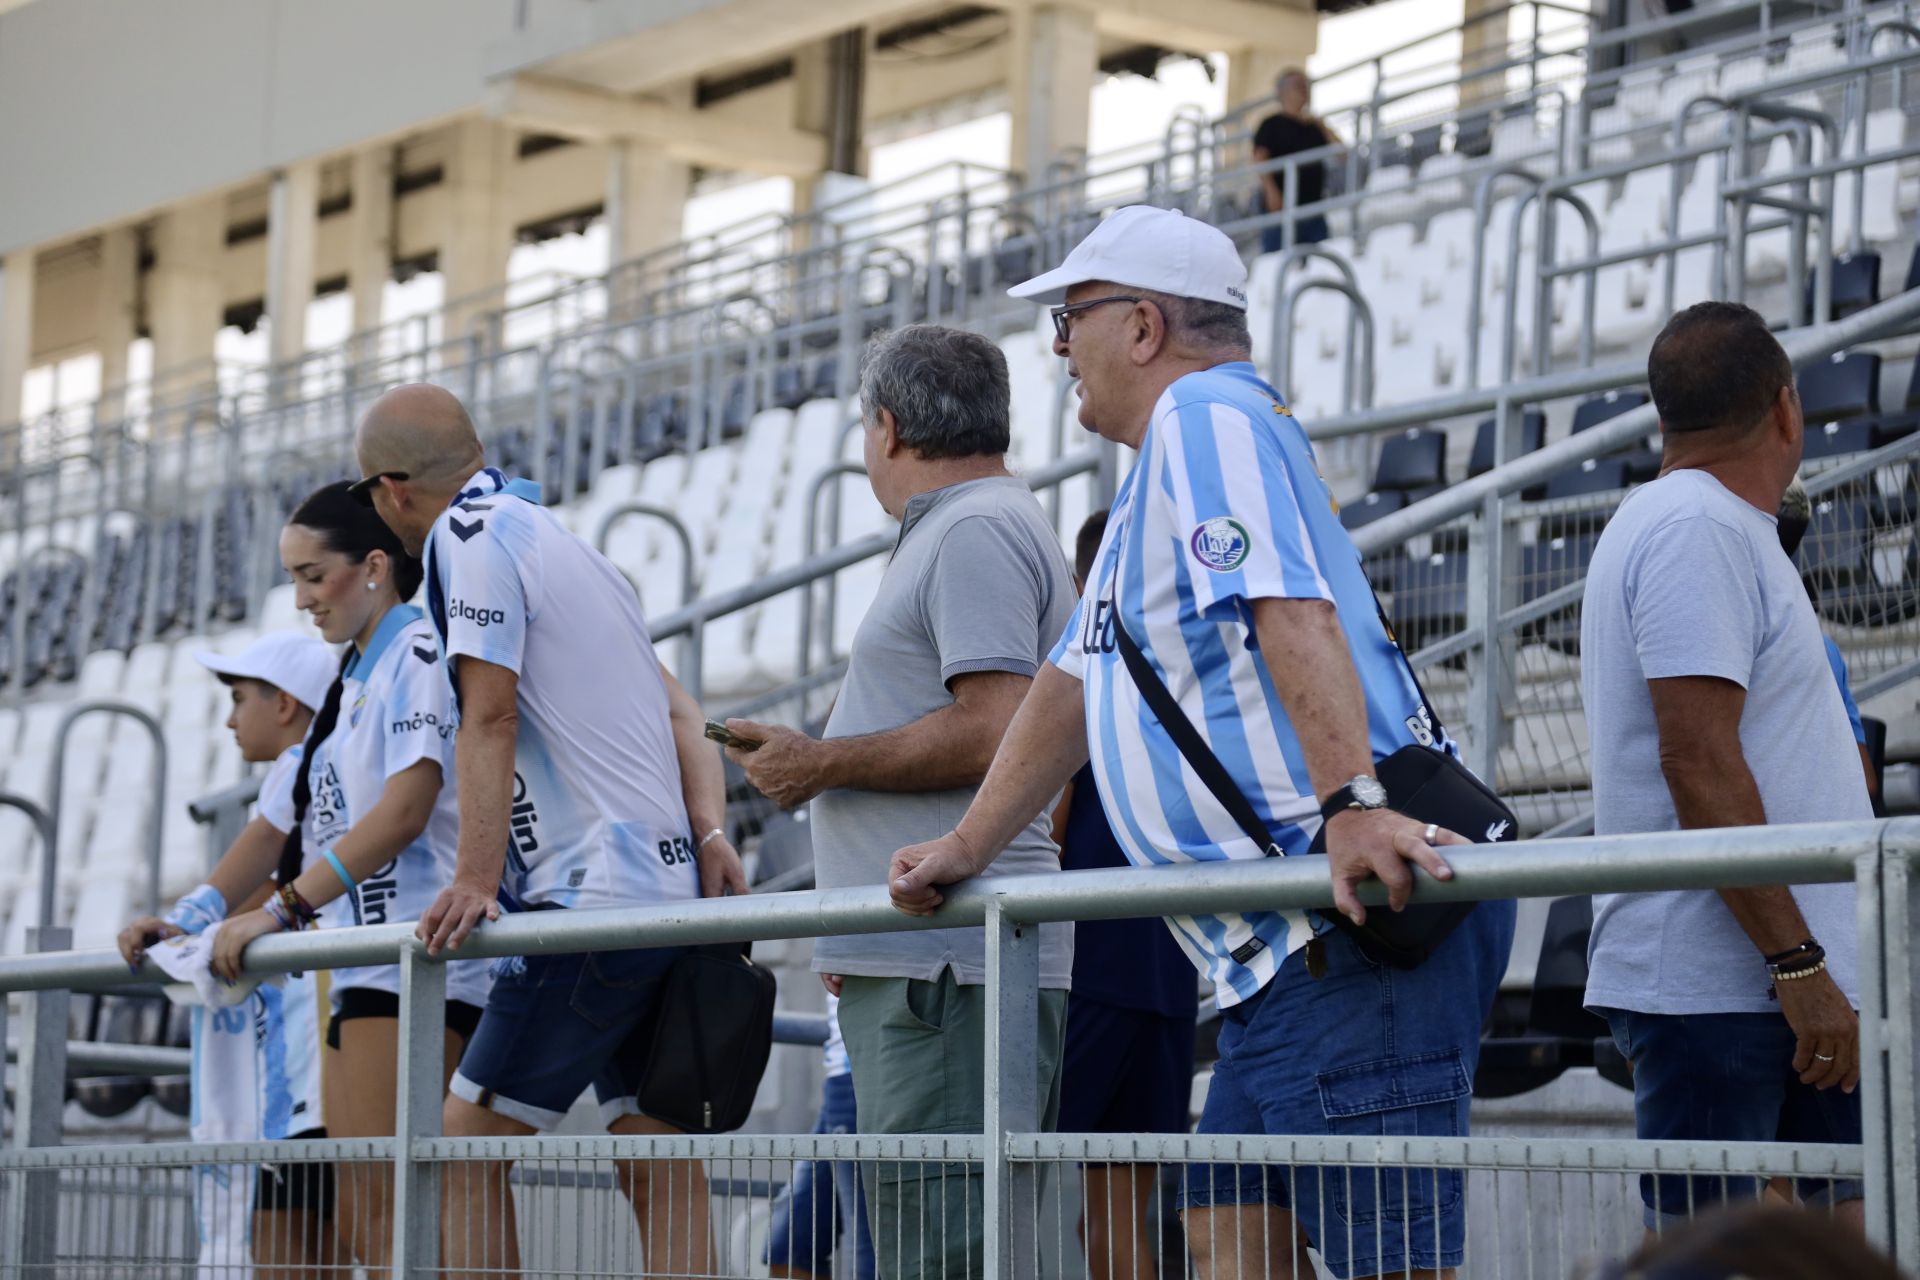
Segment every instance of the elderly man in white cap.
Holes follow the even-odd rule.
[[[951,835],[897,852],[889,873],[895,905],[916,915],[937,909],[942,888],[975,875],[1089,757],[1116,836],[1133,864],[1147,866],[1326,852],[1339,914],[1255,911],[1168,918],[1167,925],[1215,989],[1221,1010],[1220,1053],[1199,1128],[1203,1134],[1464,1135],[1480,1031],[1508,959],[1514,904],[1484,903],[1427,936],[1414,968],[1356,931],[1370,917],[1354,890],[1378,876],[1396,912],[1407,902],[1414,864],[1443,880],[1452,874],[1436,849],[1463,837],[1395,811],[1375,766],[1411,746],[1452,752],[1385,626],[1301,428],[1249,360],[1245,267],[1225,234],[1173,211],[1131,206],[1108,217],[1055,269],[1010,291],[1052,306],[1057,351],[1079,382],[1081,425],[1137,451],[1074,618],[1033,683],[979,792]],[[1334,1276],[1438,1275],[1460,1265],[1465,1235],[1460,1171],[1217,1164],[1190,1166],[1183,1193],[1188,1241],[1205,1280],[1224,1275],[1305,1276],[1309,1242]]]

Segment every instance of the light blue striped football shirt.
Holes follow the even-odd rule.
[[[1136,465],[1120,486],[1091,581],[1050,661],[1083,682],[1090,755],[1109,818],[1128,859],[1141,866],[1263,857],[1187,765],[1145,705],[1113,642],[1111,607],[1288,855],[1306,852],[1321,823],[1303,752],[1256,647],[1250,602],[1261,598],[1326,599],[1337,607],[1366,700],[1370,744],[1376,761],[1415,741],[1432,744],[1431,721],[1403,662],[1381,623],[1357,553],[1340,522],[1304,432],[1249,363],[1233,362],[1181,377],[1157,401]],[[1169,918],[1173,933],[1228,1007],[1259,992],[1289,952],[1305,944],[1312,930],[1300,913],[1255,912]]]

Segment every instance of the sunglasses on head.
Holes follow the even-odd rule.
[[[361,505],[371,507],[373,503],[373,490],[384,480],[389,479],[403,481],[410,479],[410,472],[396,470],[379,472],[356,481],[348,486],[348,494]]]

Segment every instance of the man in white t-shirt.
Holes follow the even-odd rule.
[[[1775,514],[1801,460],[1804,426],[1791,365],[1761,316],[1739,303],[1704,302],[1676,314],[1652,345],[1647,372],[1664,442],[1661,476],[1628,496],[1606,526],[1590,564],[1582,612],[1582,686],[1590,733],[1596,832],[1601,835],[1873,817],[1845,709],[1806,590],[1780,545]],[[1855,888],[1830,883],[1596,895],[1585,1003],[1603,1016],[1633,1070],[1638,1137],[1668,1142],[1861,1142]],[[1648,1229],[1670,1229],[1715,1202],[1755,1197],[1757,1178],[1643,1174],[1642,1193]],[[1862,1223],[1859,1181],[1804,1179],[1799,1196]]]
[[[613,565],[540,506],[538,486],[489,468],[471,422],[456,397],[437,387],[415,384],[390,391],[369,408],[356,445],[363,478],[355,487],[426,566],[425,598],[455,694],[459,838],[455,878],[423,916],[417,931],[433,953],[457,949],[474,927],[500,911],[654,904],[747,890],[739,859],[724,833],[724,781],[718,752],[703,738],[704,713],[659,662],[630,585]],[[453,1079],[443,1122],[451,1136],[509,1136],[552,1128],[590,1083],[613,1133],[669,1133],[674,1128],[640,1113],[637,1095],[663,979],[681,948],[650,948],[588,955],[512,957],[498,963],[486,1011]],[[711,1263],[705,1184],[698,1162],[623,1162],[618,1166],[649,1248],[651,1270],[688,1273]],[[449,1165],[444,1263],[455,1270],[518,1266],[505,1163]],[[471,1223],[491,1224],[479,1239]]]

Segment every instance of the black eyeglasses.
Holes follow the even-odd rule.
[[[350,484],[347,491],[352,498],[361,505],[369,507],[373,506],[373,490],[384,480],[389,479],[403,481],[410,479],[410,472],[396,470],[380,472],[363,478]]]
[[[1131,295],[1111,295],[1054,307],[1049,310],[1059,340],[1063,345],[1070,339],[1070,319],[1077,313],[1114,302],[1138,303],[1147,300],[1139,296]]]

